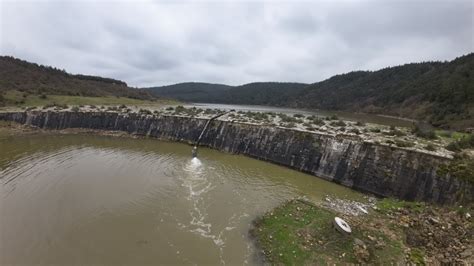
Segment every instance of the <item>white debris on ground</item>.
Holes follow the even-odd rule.
[[[323,206],[343,214],[354,216],[364,215],[368,214],[371,210],[375,208],[376,198],[372,197],[367,197],[367,203],[357,202],[359,201],[348,200],[330,197],[331,196],[326,196],[322,204]]]
[[[365,142],[381,145],[390,146],[427,153],[438,156],[448,158],[453,158],[453,153],[444,147],[452,140],[441,138],[430,140],[421,138],[412,133],[410,128],[397,127],[351,121],[342,120],[335,116],[322,117],[313,115],[295,114],[290,115],[288,114],[272,112],[263,112],[241,111],[231,110],[217,120],[256,125],[275,127],[313,133],[322,135],[339,136],[356,139]],[[181,106],[128,106],[124,105],[110,106],[105,106],[83,105],[79,106],[51,105],[40,108],[29,107],[27,111],[41,110],[48,111],[112,112],[131,113],[154,116],[170,116],[189,117],[201,119],[208,119],[216,115],[226,111],[217,109],[204,109],[195,107],[189,108]]]

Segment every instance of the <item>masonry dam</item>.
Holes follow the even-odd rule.
[[[440,174],[439,168],[450,162],[450,159],[416,151],[363,141],[355,137],[339,135],[335,136],[275,127],[249,124],[216,119],[211,121],[200,140],[199,145],[234,154],[240,154],[281,165],[331,181],[353,189],[385,197],[393,197],[405,200],[423,201],[441,204],[454,204],[474,201],[474,186],[469,182],[455,178],[449,174]],[[121,131],[136,135],[172,141],[184,142],[194,145],[208,121],[207,119],[173,116],[160,116],[106,112],[71,112],[33,111],[31,112],[8,112],[0,113],[0,120],[12,121],[45,129],[59,130],[69,128],[81,128],[99,130]]]

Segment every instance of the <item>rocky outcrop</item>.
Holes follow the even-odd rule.
[[[232,153],[245,155],[286,166],[298,170],[359,190],[382,196],[389,196],[407,200],[419,200],[444,204],[451,204],[463,202],[472,202],[474,198],[474,186],[470,183],[453,177],[448,174],[440,175],[438,168],[449,162],[449,159],[414,151],[361,141],[355,138],[318,134],[288,129],[229,122],[220,120],[213,120],[201,140],[200,145]],[[38,112],[0,113],[0,120],[8,120],[48,129],[81,128],[124,131],[128,133],[170,140],[192,143],[197,139],[207,120],[194,118],[173,116],[159,116],[105,112]]]

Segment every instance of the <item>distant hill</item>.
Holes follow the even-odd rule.
[[[116,96],[140,99],[149,99],[153,96],[146,91],[128,87],[126,83],[122,81],[113,79],[94,76],[69,74],[64,70],[28,62],[9,56],[0,56],[0,92],[13,90],[35,94],[70,95],[73,96]]]
[[[231,86],[202,83],[185,83],[162,87],[156,87],[146,89],[154,94],[191,102],[201,102],[267,105],[332,110],[337,110],[383,114],[425,120],[438,127],[461,129],[474,126],[474,54],[472,53],[447,62],[432,62],[414,63],[385,68],[377,71],[357,71],[334,76],[326,80],[311,84],[266,82],[245,84],[240,86]]]
[[[195,102],[219,102],[223,100],[225,92],[232,88],[232,86],[217,84],[194,82],[189,82],[185,83],[180,83],[172,85],[166,86],[147,88],[143,88],[146,90],[157,96],[177,99],[182,101]]]
[[[190,82],[188,83],[182,83],[166,86],[146,88],[144,89],[157,96],[172,98],[184,101],[193,102],[222,103],[264,105],[280,105],[290,96],[300,91],[309,84],[297,83],[267,82],[259,82],[236,86],[217,84]]]

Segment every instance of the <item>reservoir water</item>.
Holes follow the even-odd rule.
[[[260,112],[269,112],[282,113],[290,115],[296,114],[313,115],[321,117],[325,117],[335,115],[344,120],[357,121],[376,124],[401,127],[409,127],[413,126],[414,120],[403,118],[393,117],[371,114],[337,111],[314,110],[306,109],[298,109],[282,107],[251,105],[216,104],[212,103],[192,103],[192,104],[183,105],[188,108],[193,107],[205,109],[208,108],[213,109],[230,110]]]
[[[318,201],[329,195],[345,198],[363,200],[362,194],[330,182],[286,168],[242,156],[228,154],[204,148],[200,149],[199,158],[191,159],[191,147],[184,144],[159,141],[154,139],[139,139],[84,135],[36,134],[38,135],[0,136],[0,264],[112,264],[223,265],[259,264],[258,253],[247,234],[253,219],[288,199],[304,195],[311,200]]]

